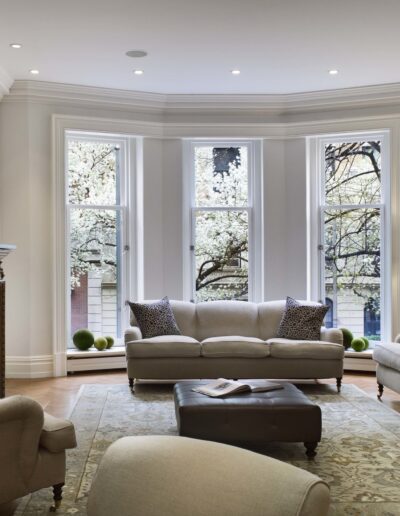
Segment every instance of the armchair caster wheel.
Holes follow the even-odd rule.
[[[64,484],[65,483],[61,483],[53,486],[53,498],[54,502],[52,506],[50,507],[49,511],[52,512],[56,512],[59,507],[60,507],[62,499],[62,491]]]

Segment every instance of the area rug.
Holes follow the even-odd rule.
[[[400,516],[400,415],[368,396],[353,385],[344,385],[340,395],[331,385],[307,385],[300,386],[310,399],[321,407],[323,416],[323,437],[314,460],[306,460],[303,444],[270,444],[261,452],[317,474],[330,485],[332,502],[331,515],[362,516],[367,515]],[[133,397],[127,385],[84,385],[71,417],[76,427],[79,447],[68,452],[66,484],[62,506],[57,513],[61,515],[86,515],[86,503],[91,484],[102,456],[109,445],[120,437],[132,435],[176,435],[177,431],[172,394],[172,387],[168,385],[139,385]],[[52,501],[51,490],[45,489],[23,499],[15,513],[19,516],[37,516],[47,514]]]

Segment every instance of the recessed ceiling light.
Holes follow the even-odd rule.
[[[14,49],[18,49],[22,48],[22,44],[16,43],[11,43],[9,46]]]
[[[144,71],[142,70],[137,69],[132,72],[136,75],[143,75]]]
[[[147,52],[143,50],[129,50],[131,51],[127,51],[126,54],[128,57],[135,58],[139,58],[147,56]]]
[[[31,69],[30,72],[32,75],[37,75],[39,74],[39,70],[35,69]]]
[[[331,69],[330,71],[329,69],[329,74],[332,75],[336,75],[338,74],[338,70],[336,69]]]
[[[232,75],[240,75],[241,71],[237,69],[232,69],[234,70],[231,70]]]

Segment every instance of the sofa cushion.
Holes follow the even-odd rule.
[[[289,297],[287,299],[286,308],[281,321],[277,335],[280,338],[308,340],[319,340],[323,320],[329,307],[325,305],[312,303],[303,304]]]
[[[258,304],[259,337],[264,340],[274,337],[276,337],[283,314],[286,308],[286,300],[279,300],[277,301],[270,301]]]
[[[205,357],[230,357],[257,358],[270,356],[269,345],[260,339],[252,337],[234,336],[223,336],[221,337],[214,337],[206,339],[201,342],[201,354]]]
[[[197,337],[200,341],[211,337],[237,335],[253,337],[259,337],[258,332],[258,311],[257,304],[243,301],[212,301],[208,302],[203,302],[196,305],[197,317]]]
[[[393,369],[400,371],[400,343],[377,343],[373,352],[373,359],[380,364]]]
[[[198,357],[200,356],[201,347],[199,342],[193,338],[187,336],[177,335],[169,335],[165,336],[161,336],[129,342],[126,345],[126,354],[127,358],[155,358]]]
[[[342,360],[344,355],[344,349],[342,345],[328,342],[304,340],[298,340],[279,338],[272,338],[266,341],[270,346],[270,354],[272,358],[286,358],[290,359],[303,358],[322,360],[327,360],[331,359],[338,360]]]
[[[172,309],[167,296],[159,301],[151,303],[139,303],[129,302],[130,307],[135,316],[138,325],[141,331],[143,338],[150,338],[162,335],[181,335],[180,331],[176,323]]]
[[[177,324],[179,328],[182,335],[191,336],[189,337],[197,338],[197,323],[196,306],[194,303],[182,301],[170,300],[170,302],[175,318]]]

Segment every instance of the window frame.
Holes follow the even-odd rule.
[[[217,211],[238,211],[247,212],[248,220],[249,253],[248,270],[248,301],[259,302],[263,299],[263,283],[262,271],[263,255],[262,206],[261,140],[252,139],[192,139],[184,140],[183,151],[184,192],[183,217],[183,299],[194,302],[196,293],[195,286],[196,271],[195,256],[195,224],[196,212]],[[195,193],[195,147],[217,147],[233,147],[246,146],[248,150],[248,203],[243,206],[196,206]]]
[[[380,210],[380,226],[381,278],[380,284],[381,292],[381,337],[382,341],[390,337],[392,320],[390,298],[391,287],[390,280],[391,263],[390,258],[391,254],[390,187],[390,134],[389,130],[346,133],[338,133],[309,138],[308,145],[309,162],[308,173],[308,186],[309,204],[308,215],[309,237],[308,296],[313,299],[325,300],[325,278],[324,243],[325,239],[324,228],[324,211],[328,209],[361,209],[376,208]],[[379,140],[381,144],[381,196],[380,203],[376,203],[356,205],[333,205],[325,204],[325,159],[324,146],[329,143],[346,143],[367,141]]]

